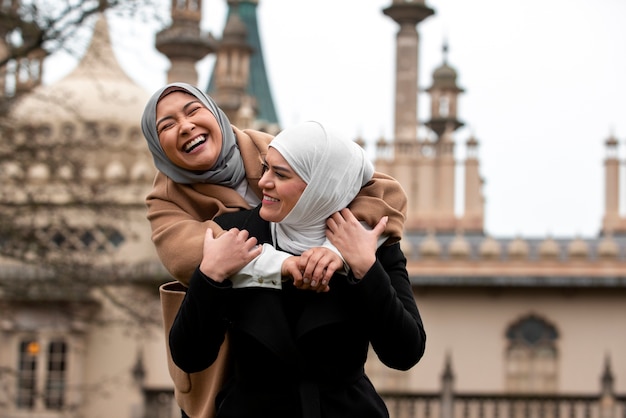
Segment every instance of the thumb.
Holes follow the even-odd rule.
[[[388,222],[388,216],[385,216],[381,218],[381,219],[377,224],[372,231],[376,234],[377,237],[381,236],[384,232]]]

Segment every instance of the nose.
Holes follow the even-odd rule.
[[[181,133],[183,134],[192,132],[195,128],[196,125],[190,120],[190,119],[186,118],[181,121]]]
[[[269,170],[266,170],[262,175],[258,182],[259,187],[262,189],[267,189],[271,187],[272,183],[270,179],[269,172]]]

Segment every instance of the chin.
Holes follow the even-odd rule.
[[[262,206],[259,211],[259,214],[261,218],[269,222],[278,222],[282,221],[283,217],[278,217],[274,214],[273,214],[265,208]]]

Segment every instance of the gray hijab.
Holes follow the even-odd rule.
[[[245,177],[245,171],[234,133],[228,118],[212,99],[197,88],[189,84],[177,82],[169,84],[156,91],[147,103],[141,121],[142,131],[147,141],[149,150],[152,154],[156,168],[175,182],[184,184],[205,183],[218,184],[233,188],[239,184]],[[198,172],[185,169],[173,164],[163,151],[159,141],[156,125],[156,110],[157,104],[162,97],[174,91],[180,91],[188,93],[197,98],[216,118],[221,129],[223,141],[221,151],[215,164],[211,169],[203,172]]]

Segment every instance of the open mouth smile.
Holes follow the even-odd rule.
[[[203,135],[201,135],[184,144],[183,148],[186,153],[190,153],[192,151],[200,145],[204,144],[206,141],[206,137]]]

